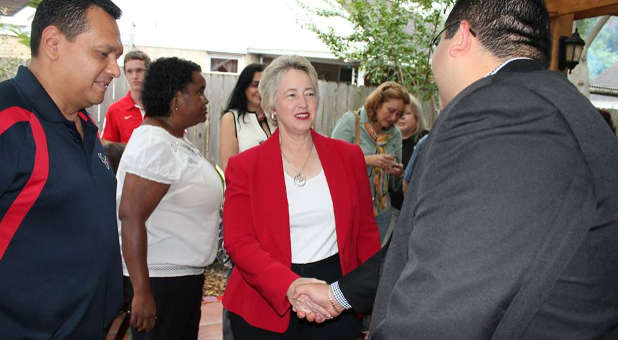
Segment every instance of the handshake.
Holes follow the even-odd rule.
[[[335,318],[345,310],[343,306],[337,302],[329,285],[324,281],[311,278],[297,278],[290,286],[287,291],[287,297],[294,311],[300,319],[306,318],[308,321],[313,322],[321,323],[329,319]]]

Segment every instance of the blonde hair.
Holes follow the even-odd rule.
[[[410,97],[406,88],[396,82],[388,81],[379,85],[366,99],[364,107],[370,121],[375,121],[378,108],[385,102],[394,99],[401,99],[405,105],[410,105]]]
[[[412,135],[417,137],[423,130],[426,130],[422,106],[420,102],[416,97],[409,93],[410,104],[412,108],[412,112],[416,119],[416,123],[415,130]]]
[[[261,104],[262,108],[265,113],[270,113],[274,112],[276,99],[275,100],[276,93],[279,88],[281,79],[284,73],[289,70],[292,69],[303,71],[309,76],[315,91],[316,98],[319,98],[318,89],[318,78],[317,73],[309,61],[305,57],[294,55],[284,55],[273,60],[264,70],[261,77],[258,88],[261,98]]]

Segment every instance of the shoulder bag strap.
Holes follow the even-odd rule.
[[[360,109],[358,113],[359,114],[354,114],[355,122],[355,133],[354,144],[359,145],[360,143]]]

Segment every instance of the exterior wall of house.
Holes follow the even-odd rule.
[[[204,70],[208,70],[206,62],[207,56],[206,51],[187,49],[167,48],[147,46],[136,46],[136,49],[140,50],[144,52],[150,56],[151,60],[155,60],[162,57],[176,57],[192,61],[198,64]]]
[[[241,72],[244,67],[251,63],[261,62],[259,56],[251,54],[240,54],[221,52],[201,50],[171,48],[147,46],[141,46],[137,45],[136,49],[142,50],[150,56],[153,61],[161,57],[170,57],[174,56],[195,62],[201,67],[203,72],[208,73],[212,72],[217,73],[230,73],[237,74]],[[234,64],[236,72],[225,71]],[[220,61],[231,61],[227,63],[223,63]]]

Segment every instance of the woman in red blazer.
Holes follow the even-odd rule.
[[[341,314],[332,321],[318,325],[298,319],[291,311],[290,298],[297,309],[303,304],[287,295],[296,286],[311,276],[331,283],[361,264],[379,249],[379,236],[372,212],[369,183],[362,151],[357,146],[320,135],[311,128],[317,113],[318,100],[316,71],[305,58],[296,56],[283,56],[276,59],[265,69],[259,87],[264,111],[277,119],[279,129],[262,144],[231,158],[226,169],[226,188],[224,210],[224,235],[225,247],[235,265],[225,291],[223,304],[230,312],[230,318],[235,340],[252,339],[299,339],[301,335],[305,339],[357,339],[361,322],[350,312]]]

